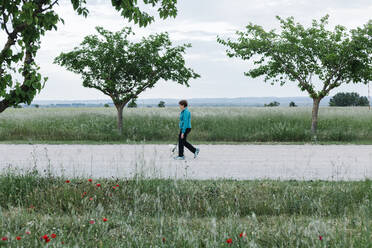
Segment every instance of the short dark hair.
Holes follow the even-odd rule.
[[[187,100],[181,100],[180,102],[179,100],[179,105],[181,105],[185,107],[189,106],[188,105],[188,104]]]

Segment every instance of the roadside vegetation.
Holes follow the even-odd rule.
[[[372,240],[372,184],[370,180],[356,182],[294,181],[275,181],[263,180],[257,181],[209,180],[205,181],[183,180],[147,179],[137,176],[131,179],[116,179],[64,178],[51,175],[42,175],[35,171],[21,173],[7,170],[0,177],[0,246],[8,247],[42,247],[46,245],[53,247],[287,247],[370,247]]]

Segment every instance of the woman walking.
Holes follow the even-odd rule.
[[[188,105],[187,101],[186,100],[182,100],[179,102],[179,106],[181,110],[180,117],[179,128],[180,128],[178,145],[179,149],[178,150],[179,152],[178,157],[175,157],[176,160],[183,160],[185,159],[184,154],[184,147],[188,148],[193,154],[194,152],[194,159],[198,156],[200,149],[193,146],[189,143],[187,141],[187,136],[191,131],[191,115],[187,107]]]

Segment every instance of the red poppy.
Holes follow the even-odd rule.
[[[162,240],[164,242],[167,240],[163,237]]]
[[[89,182],[92,182],[92,179],[88,179]]]
[[[32,233],[29,231],[24,232],[28,235],[30,235]]]
[[[19,236],[16,237],[17,240],[21,240],[21,237]]]
[[[54,234],[51,234],[51,238],[56,238],[56,234],[52,233]]]
[[[41,238],[45,239],[49,239],[48,235],[45,235]]]
[[[114,187],[113,185],[113,189],[116,189],[115,185]]]
[[[70,180],[67,180],[64,182],[69,183],[70,183]]]
[[[91,224],[95,224],[95,221],[94,220],[90,220],[89,223]]]
[[[50,239],[48,238],[46,239],[45,240],[46,243],[50,242]]]
[[[117,187],[119,187],[118,183],[116,186]]]
[[[246,237],[248,235],[244,232],[241,232],[239,236],[241,238]]]
[[[91,201],[94,199],[91,197],[88,199]]]
[[[105,222],[109,220],[107,218],[103,218],[104,223]]]
[[[98,183],[98,184],[95,185],[98,187],[100,187],[102,185]]]
[[[319,240],[323,240],[323,237],[321,236],[319,236]]]
[[[2,237],[2,241],[7,241],[8,238],[6,237]]]
[[[226,240],[226,243],[231,244],[232,242],[232,238],[230,238]]]

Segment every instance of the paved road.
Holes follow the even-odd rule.
[[[131,177],[138,174],[148,177],[161,177],[203,179],[228,178],[237,179],[292,179],[307,180],[312,179],[335,180],[361,180],[367,178],[372,178],[372,145],[366,145],[233,145],[200,145],[201,151],[200,155],[197,159],[193,159],[193,155],[186,151],[187,161],[174,161],[171,157],[171,147],[167,145],[10,145],[0,144],[0,170],[10,166],[20,168],[31,168],[36,166],[41,172],[50,168],[53,173],[70,177],[88,176],[93,177]]]

